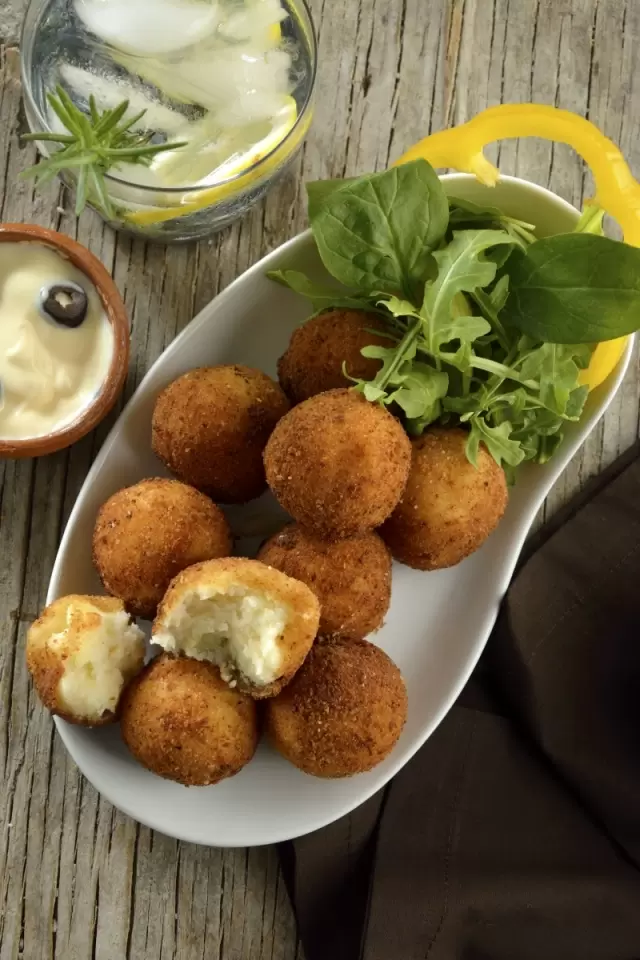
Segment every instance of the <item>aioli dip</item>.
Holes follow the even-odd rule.
[[[88,277],[52,248],[36,242],[8,242],[0,242],[0,440],[22,440],[46,436],[72,423],[93,401],[106,380],[114,350],[114,334],[98,294]],[[81,288],[87,298],[86,316],[77,326],[71,327],[47,314],[43,306],[51,287],[70,285]],[[64,305],[70,299],[62,294],[57,300]]]

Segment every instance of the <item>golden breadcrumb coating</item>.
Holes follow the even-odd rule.
[[[465,454],[466,432],[459,428],[443,428],[435,427],[412,441],[412,462],[406,489],[398,506],[380,531],[395,559],[416,569],[433,570],[455,565],[480,547],[497,526],[507,506],[508,494],[504,472],[483,446],[479,448],[476,468],[469,462]]]
[[[344,636],[362,638],[380,627],[389,608],[391,592],[391,556],[380,536],[372,532],[333,542],[320,540],[296,524],[291,524],[270,538],[259,551],[257,559],[307,584],[319,598],[321,609],[319,633],[325,636]]]
[[[223,365],[192,370],[171,383],[157,398],[152,419],[152,447],[157,456],[175,476],[199,489],[219,503],[243,503],[260,496],[266,487],[262,456],[265,445],[277,422],[289,410],[289,402],[278,384],[260,370],[238,365]]]
[[[127,747],[140,763],[157,775],[188,786],[202,786],[214,784],[239,772],[252,759],[258,740],[256,706],[252,699],[239,691],[230,689],[221,679],[217,668],[211,664],[181,657],[175,658],[162,655],[150,663],[128,688],[123,699],[121,715],[121,732]]]
[[[199,561],[229,555],[232,547],[230,530],[222,511],[208,498],[193,488],[174,480],[154,477],[119,491],[109,498],[99,511],[93,537],[93,557],[96,568],[107,591],[123,600],[131,613],[151,620],[171,580],[180,570]]]
[[[389,339],[371,332],[384,329],[381,320],[376,314],[358,310],[336,308],[324,312],[308,320],[293,333],[287,350],[278,363],[278,378],[283,389],[294,405],[319,393],[333,389],[350,386],[351,382],[343,371],[345,367],[349,377],[368,381],[374,378],[381,365],[381,360],[364,357],[361,352],[362,348],[371,345],[389,346]]]
[[[337,638],[317,642],[300,671],[283,691],[266,705],[266,730],[275,748],[300,769],[314,776],[332,778],[349,776],[372,769],[389,754],[400,736],[407,716],[407,694],[400,671],[386,653],[366,640]]]
[[[277,500],[299,523],[322,539],[338,539],[363,533],[380,525],[393,511],[404,490],[410,465],[411,445],[399,422],[382,407],[367,402],[362,395],[352,390],[338,389],[317,395],[295,407],[279,422],[266,447],[265,462],[268,483]]]

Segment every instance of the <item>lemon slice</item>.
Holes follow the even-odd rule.
[[[184,198],[180,203],[168,208],[142,209],[127,211],[124,218],[132,224],[141,226],[162,223],[203,209],[246,189],[276,169],[297,146],[306,133],[311,119],[310,114],[304,124],[300,125],[293,140],[286,140],[297,121],[297,107],[294,99],[289,96],[285,100],[282,108],[274,119],[272,127],[268,134],[241,154],[235,156],[216,168],[216,176],[225,181],[234,178],[231,182],[224,182],[199,191],[194,200],[192,191],[185,193]],[[258,169],[251,169],[265,157],[269,159]],[[173,162],[180,160],[177,152],[172,157]],[[247,175],[239,177],[245,170]]]
[[[268,32],[268,38],[270,42],[275,46],[281,41],[282,37],[282,32],[280,23],[274,23],[269,27]]]

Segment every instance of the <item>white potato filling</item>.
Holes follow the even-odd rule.
[[[218,666],[223,679],[233,685],[238,673],[256,685],[267,685],[279,677],[282,661],[282,654],[278,642],[289,621],[289,608],[269,596],[238,585],[226,588],[224,593],[215,592],[210,588],[200,588],[187,593],[181,603],[177,604],[162,621],[160,628],[152,639],[168,652],[181,653],[192,658],[212,662]]]
[[[100,615],[100,623],[93,628],[83,631],[81,644],[69,645],[68,633],[74,606],[70,606],[67,611],[67,627],[59,633],[52,634],[48,642],[52,649],[58,647],[61,652],[72,646],[72,650],[65,660],[64,673],[58,684],[58,696],[61,703],[69,712],[79,717],[98,718],[108,711],[115,711],[123,688],[139,668],[144,646],[144,632],[131,622],[126,612],[105,613],[96,609],[92,611]]]

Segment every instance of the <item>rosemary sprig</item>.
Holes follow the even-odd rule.
[[[77,182],[75,212],[78,216],[89,201],[106,219],[114,219],[116,212],[105,183],[104,174],[119,163],[126,162],[148,165],[156,154],[185,146],[185,142],[151,144],[152,133],[135,133],[131,130],[145,114],[145,110],[125,119],[130,103],[126,100],[113,109],[99,110],[92,95],[89,99],[90,116],[85,115],[73,102],[62,86],[56,86],[56,93],[48,93],[47,100],[68,133],[36,132],[23,135],[25,141],[55,142],[61,148],[20,174],[23,179],[33,177],[38,187],[64,171],[70,171]]]

